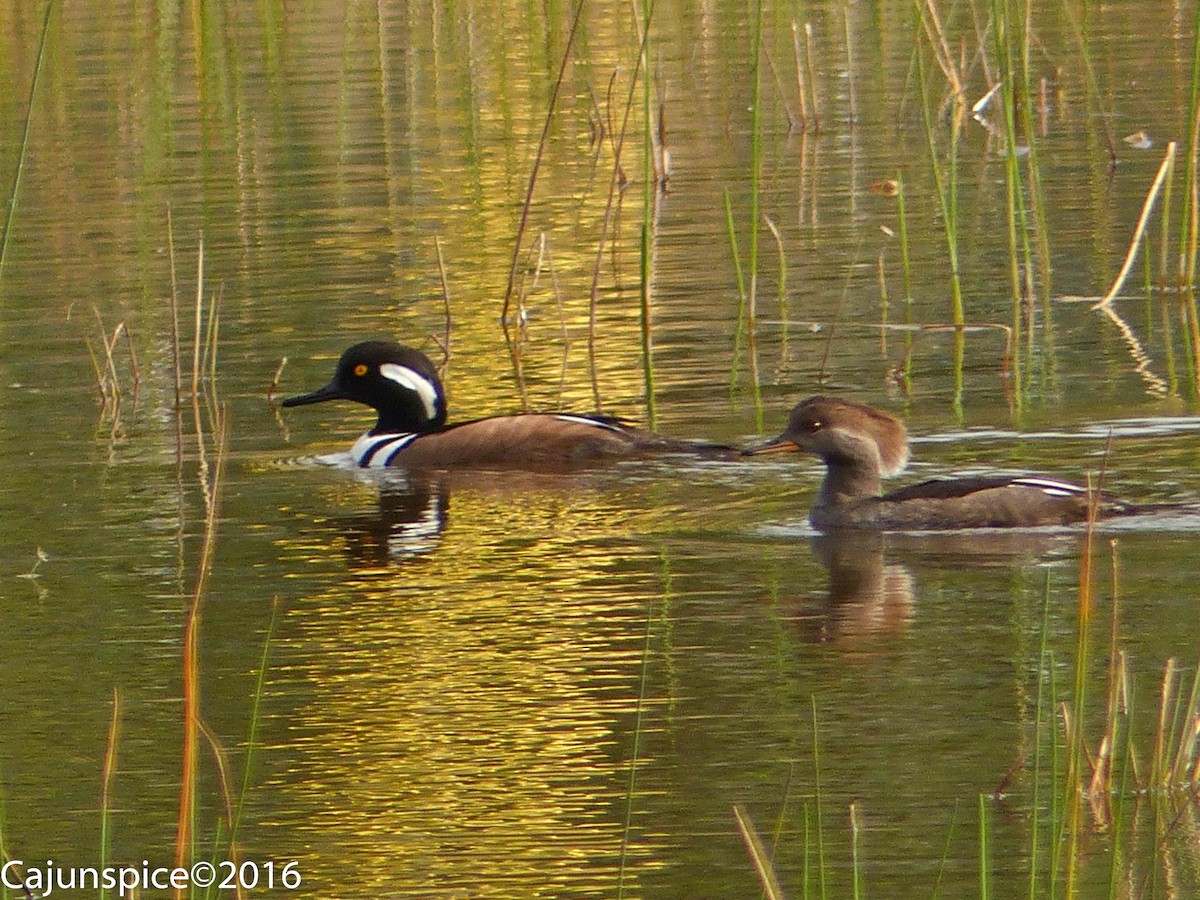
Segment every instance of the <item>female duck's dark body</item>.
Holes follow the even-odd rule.
[[[787,429],[776,439],[746,452],[750,455],[803,450],[821,457],[827,468],[826,477],[808,518],[818,530],[851,529],[898,530],[1028,527],[1077,523],[1087,519],[1090,497],[1086,487],[1049,478],[1000,475],[926,481],[882,495],[882,478],[899,473],[907,463],[909,452],[906,427],[894,416],[866,405],[829,396],[814,396],[798,404],[792,411]],[[1106,496],[1097,497],[1099,517],[1133,514],[1141,509]]]

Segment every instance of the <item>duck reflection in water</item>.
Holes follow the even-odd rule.
[[[905,632],[914,615],[920,585],[912,570],[1013,569],[1073,558],[1079,554],[1077,536],[1063,532],[1004,530],[930,534],[839,529],[820,533],[809,540],[815,557],[828,572],[828,587],[824,594],[812,594],[795,597],[789,607],[805,639],[857,647]]]
[[[442,480],[434,477],[388,479],[379,485],[377,509],[367,513],[330,517],[323,525],[340,537],[348,557],[357,564],[372,567],[432,553],[439,545],[449,517],[450,490]]]
[[[914,580],[905,565],[884,563],[884,535],[878,532],[840,530],[820,534],[810,540],[814,556],[828,570],[828,588],[824,594],[813,594],[796,597],[789,605],[801,635],[810,642],[828,642],[852,646],[870,643],[882,637],[903,632],[912,619],[914,603]]]

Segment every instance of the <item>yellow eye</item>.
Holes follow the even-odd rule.
[[[360,363],[354,367],[354,374],[361,377],[367,374],[368,370],[368,366],[365,364]]]

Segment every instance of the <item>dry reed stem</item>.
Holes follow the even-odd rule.
[[[211,571],[218,519],[218,504],[227,454],[227,414],[221,407],[217,413],[213,437],[215,456],[211,477],[202,456],[199,473],[206,504],[206,514],[194,586],[189,606],[183,641],[183,681],[184,733],[182,747],[181,793],[177,829],[175,866],[184,866],[188,862],[193,841],[192,829],[195,813],[195,791],[198,772],[198,739],[203,725],[200,714],[199,634],[203,601]],[[197,432],[198,444],[203,448],[203,435]],[[179,888],[174,896],[182,898],[183,890]]]
[[[793,20],[791,25],[796,72],[798,99],[798,117],[801,130],[806,130],[808,122],[808,102],[804,74],[804,64],[802,55],[798,24]]]
[[[635,91],[649,35],[648,28],[642,37],[622,116],[620,128],[616,129],[610,124],[613,158],[613,167],[605,207],[600,226],[589,294],[589,308],[587,346],[594,405],[597,411],[602,411],[602,403],[600,395],[595,344],[600,273],[606,241],[612,221],[617,189],[625,183],[624,173],[621,165],[621,156],[633,105]],[[615,71],[609,83],[609,101],[608,106],[610,117],[612,110],[612,97],[616,76]]]
[[[51,16],[56,4],[48,1],[45,6],[36,57],[28,94],[21,141],[9,194],[8,207],[0,238],[0,282],[2,280],[26,162],[28,155],[34,104],[43,64],[46,53],[47,39],[50,28]]]
[[[965,108],[966,99],[961,77],[955,66],[952,52],[949,47],[936,7],[934,0],[926,0],[921,10],[921,20],[934,53],[934,57],[950,85],[952,92],[957,96],[960,107]]]
[[[584,0],[579,0],[573,14],[566,44],[555,83],[553,88],[534,159],[524,201],[522,207],[502,306],[501,319],[507,328],[508,312],[515,284],[521,249],[531,207],[539,170],[545,153],[549,132],[570,57],[584,5]]]
[[[796,121],[791,111],[787,101],[782,82],[771,55],[768,48],[764,45],[762,49],[767,65],[775,84],[787,123],[789,133],[794,130]]]
[[[450,295],[445,263],[440,236],[435,236],[434,241],[442,293],[444,316],[444,325],[443,340],[439,343],[444,359],[438,369],[440,378],[445,382],[447,378],[447,374],[451,353],[452,317]]]
[[[268,388],[267,395],[268,403],[272,403],[281,381],[282,374],[289,360],[285,354],[281,359],[274,373]]]
[[[110,844],[109,824],[112,807],[112,789],[117,769],[120,726],[123,705],[119,689],[114,687],[111,718],[106,743],[102,774],[100,806],[101,814],[101,839],[100,854],[101,870],[105,869],[109,862],[108,855]],[[107,897],[107,891],[102,890],[100,894],[101,900]],[[6,861],[8,857],[0,857]]]
[[[812,121],[814,129],[820,131],[819,101],[814,63],[813,30],[810,22],[806,22],[804,27],[806,42],[806,64],[808,72],[808,83],[812,114]]]
[[[182,384],[181,363],[179,353],[180,347],[178,287],[171,208],[169,203],[166,208],[168,257],[171,287],[170,299],[172,330],[172,349],[175,397],[175,406],[177,414],[181,406]]]
[[[1167,786],[1167,777],[1165,761],[1167,752],[1168,732],[1168,712],[1174,701],[1177,660],[1172,656],[1166,661],[1160,691],[1159,713],[1150,772],[1151,784],[1156,787],[1163,788]]]
[[[1108,293],[1095,304],[1091,309],[1106,309],[1121,290],[1137,256],[1138,249],[1141,245],[1150,215],[1168,174],[1173,168],[1177,144],[1173,141],[1168,144],[1166,154],[1144,202],[1124,263]]]
[[[742,805],[734,803],[732,810],[740,834],[758,874],[765,896],[771,900],[782,900],[784,895],[774,870],[770,855],[766,848],[758,831]]]
[[[240,856],[233,835],[233,827],[235,820],[234,805],[228,775],[228,764],[227,755],[217,736],[204,721],[200,720],[198,724],[200,732],[207,742],[212,753],[217,770],[226,819],[230,829],[230,841],[227,849],[228,859],[234,866],[235,870],[240,868]],[[241,900],[246,897],[246,887],[239,877],[235,886],[235,895]]]

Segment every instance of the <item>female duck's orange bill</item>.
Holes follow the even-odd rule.
[[[787,452],[801,452],[802,448],[790,438],[785,435],[780,436],[763,444],[743,450],[743,455],[748,456]]]

